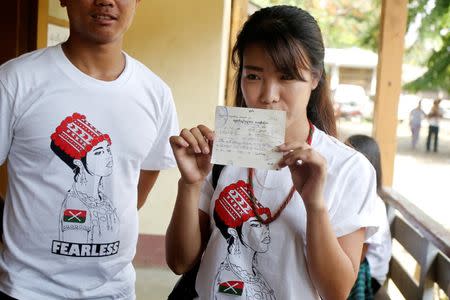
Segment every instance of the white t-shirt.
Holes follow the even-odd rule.
[[[424,119],[426,115],[425,114],[422,109],[416,108],[412,110],[410,114],[410,126],[415,127],[420,127],[421,125],[422,120]]]
[[[175,162],[168,141],[169,136],[179,133],[175,107],[170,90],[164,82],[142,64],[125,54],[127,66],[116,80],[108,82],[89,77],[73,66],[63,53],[62,46],[58,45],[24,55],[0,67],[0,164],[8,160],[8,193],[5,200],[4,225],[4,249],[0,256],[0,290],[17,299],[135,299],[135,273],[131,262],[135,254],[138,233],[137,188],[140,170],[159,170],[174,166]]]
[[[369,264],[371,277],[375,278],[382,286],[386,278],[389,268],[389,263],[392,253],[392,240],[386,211],[386,207],[383,201],[380,197],[377,197],[376,202],[375,211],[380,226],[377,232],[365,242],[369,244],[368,245],[366,256]]]
[[[319,296],[309,276],[305,254],[306,240],[306,210],[301,198],[297,192],[277,220],[267,226],[257,221],[250,205],[247,169],[243,168],[227,166],[222,171],[215,190],[211,184],[210,174],[202,188],[199,208],[211,217],[211,236],[204,254],[196,282],[196,289],[201,299],[319,299]],[[332,226],[337,237],[351,233],[365,226],[367,239],[377,230],[378,222],[373,214],[376,196],[376,179],[373,167],[364,156],[316,128],[312,140],[312,147],[326,158],[328,169],[324,195]],[[253,181],[255,196],[261,205],[256,208],[261,215],[273,215],[286,197],[293,184],[288,167],[278,171],[256,170]],[[238,296],[242,298],[229,298]]]
[[[443,108],[439,107],[438,110],[438,115],[440,116],[429,117],[428,120],[430,126],[439,127],[440,121],[444,113],[444,112]]]

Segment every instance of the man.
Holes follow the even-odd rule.
[[[434,135],[434,152],[438,152],[438,142],[439,130],[440,120],[442,119],[443,115],[443,109],[439,106],[441,101],[441,99],[438,99],[434,100],[433,105],[428,115],[427,115],[429,126],[428,134],[427,138],[426,147],[426,151],[429,152],[430,150],[431,140]]]
[[[134,299],[135,272],[131,263],[135,253],[138,234],[137,208],[143,205],[161,169],[172,168],[174,161],[167,137],[178,133],[178,125],[172,95],[166,84],[143,65],[122,52],[123,36],[133,19],[139,0],[60,0],[61,5],[67,8],[70,24],[70,37],[66,43],[29,53],[0,66],[0,165],[8,159],[8,193],[5,198],[4,247],[0,256],[0,286],[1,296],[19,299]]]

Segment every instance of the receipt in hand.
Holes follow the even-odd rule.
[[[215,137],[212,154],[211,162],[215,164],[231,165],[261,169],[275,169],[275,165],[282,157],[282,153],[274,151],[275,147],[284,143],[285,137],[285,131],[286,115],[285,111],[234,107],[217,106],[215,116]]]

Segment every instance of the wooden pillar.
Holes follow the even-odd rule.
[[[407,8],[408,0],[382,0],[381,24],[378,63],[376,97],[374,114],[373,135],[380,145],[382,170],[383,170],[383,185],[388,186],[392,186],[393,179],[394,165],[397,143],[397,114],[398,102],[401,90],[401,80],[402,64],[404,48],[404,38],[406,29],[407,17]]]
[[[235,92],[234,82],[236,71],[233,66],[231,60],[232,50],[238,34],[242,26],[248,17],[248,0],[232,0],[232,6],[230,27],[229,50],[228,60],[227,81],[225,95],[225,104],[228,106],[233,106],[235,102]]]
[[[43,48],[47,47],[48,24],[49,12],[49,0],[38,0],[38,4],[37,35],[37,48]]]

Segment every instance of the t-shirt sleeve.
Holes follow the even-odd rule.
[[[390,240],[390,235],[389,222],[387,216],[386,207],[383,201],[380,197],[376,197],[376,207],[375,209],[376,217],[380,224],[379,223],[380,226],[377,232],[365,242],[371,244],[376,245],[381,245],[385,243],[386,235]]]
[[[202,186],[200,196],[199,205],[199,209],[209,215],[210,213],[210,207],[214,193],[214,189],[212,185],[212,173],[210,173],[206,178]]]
[[[176,164],[169,141],[170,136],[177,135],[179,132],[179,128],[176,110],[171,91],[168,87],[165,87],[163,96],[164,98],[162,102],[161,116],[158,129],[158,135],[149,153],[141,165],[141,169],[148,170],[160,170],[174,167]]]
[[[12,96],[10,95],[2,81],[0,81],[0,165],[4,163],[7,158],[11,146],[13,134],[13,126],[15,118],[14,117],[12,101]]]
[[[349,161],[347,166],[343,167],[341,172],[342,178],[337,182],[339,189],[339,193],[337,193],[336,198],[331,209],[334,212],[330,219],[337,237],[343,236],[351,233],[361,228],[366,228],[366,233],[365,242],[378,230],[379,224],[376,214],[376,200],[377,196],[376,189],[376,177],[375,170],[365,157],[358,153]]]

